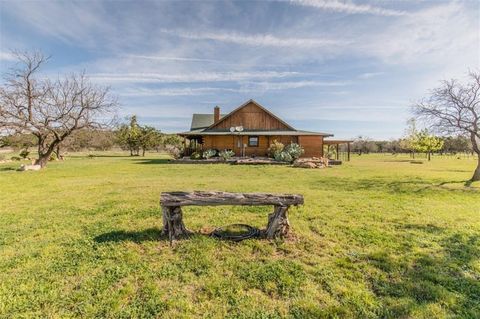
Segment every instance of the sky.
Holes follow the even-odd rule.
[[[330,0],[240,1],[12,1],[0,0],[0,70],[3,74],[16,63],[11,52],[40,50],[52,58],[42,70],[43,76],[56,77],[65,73],[85,71],[93,82],[109,87],[120,103],[119,117],[137,114],[141,123],[151,125],[165,132],[178,132],[189,130],[192,113],[212,113],[215,105],[219,105],[223,113],[227,113],[252,98],[298,129],[332,133],[337,138],[353,138],[360,135],[376,139],[398,138],[404,133],[407,119],[411,117],[411,106],[439,84],[442,79],[463,79],[468,71],[480,69],[480,1],[350,1]]]

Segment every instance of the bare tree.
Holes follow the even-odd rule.
[[[436,88],[431,92],[431,96],[421,101],[414,106],[414,111],[417,116],[439,132],[446,134],[461,134],[469,137],[474,151],[477,155],[478,159],[477,167],[470,181],[480,181],[480,73],[469,72],[469,83],[461,83],[456,80],[443,81],[440,87]]]
[[[52,154],[64,140],[74,132],[86,128],[98,129],[104,127],[111,111],[117,106],[116,100],[110,97],[109,89],[91,84],[84,73],[78,74],[71,74],[53,81],[38,76],[38,71],[49,59],[39,52],[33,53],[16,53],[19,63],[11,73],[6,75],[6,83],[0,87],[0,131],[9,134],[24,133],[31,133],[37,138],[38,146],[38,158],[35,163],[44,168]]]

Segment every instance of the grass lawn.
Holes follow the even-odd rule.
[[[52,162],[41,172],[17,172],[10,169],[19,164],[0,164],[0,318],[63,318],[74,317],[97,318],[284,318],[480,318],[480,185],[464,186],[463,182],[472,175],[475,159],[435,158],[431,163],[411,164],[407,157],[380,155],[353,157],[351,163],[319,171],[278,166],[183,165],[166,163],[165,157],[150,154],[144,158],[128,158],[111,153],[100,157],[73,156],[62,162]],[[305,195],[305,206],[290,210],[293,237],[286,241],[249,240],[237,243],[219,241],[199,234],[190,239],[176,242],[173,248],[160,236],[161,214],[158,201],[160,192],[173,190],[220,190],[238,192],[298,193]],[[247,223],[258,227],[265,226],[270,207],[188,207],[183,210],[186,226],[198,233],[231,223]]]

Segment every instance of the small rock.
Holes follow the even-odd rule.
[[[316,164],[311,162],[307,162],[299,161],[300,162],[296,162],[292,165],[295,167],[306,168],[317,168],[317,166]]]
[[[26,165],[22,164],[19,169],[19,171],[23,171],[32,170],[36,171],[41,170],[41,166],[39,165]]]

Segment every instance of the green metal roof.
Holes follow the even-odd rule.
[[[191,130],[203,129],[207,128],[213,124],[214,122],[214,115],[212,114],[193,114],[192,119],[191,126]],[[221,113],[220,118],[220,119],[224,117],[226,115],[222,114]]]

